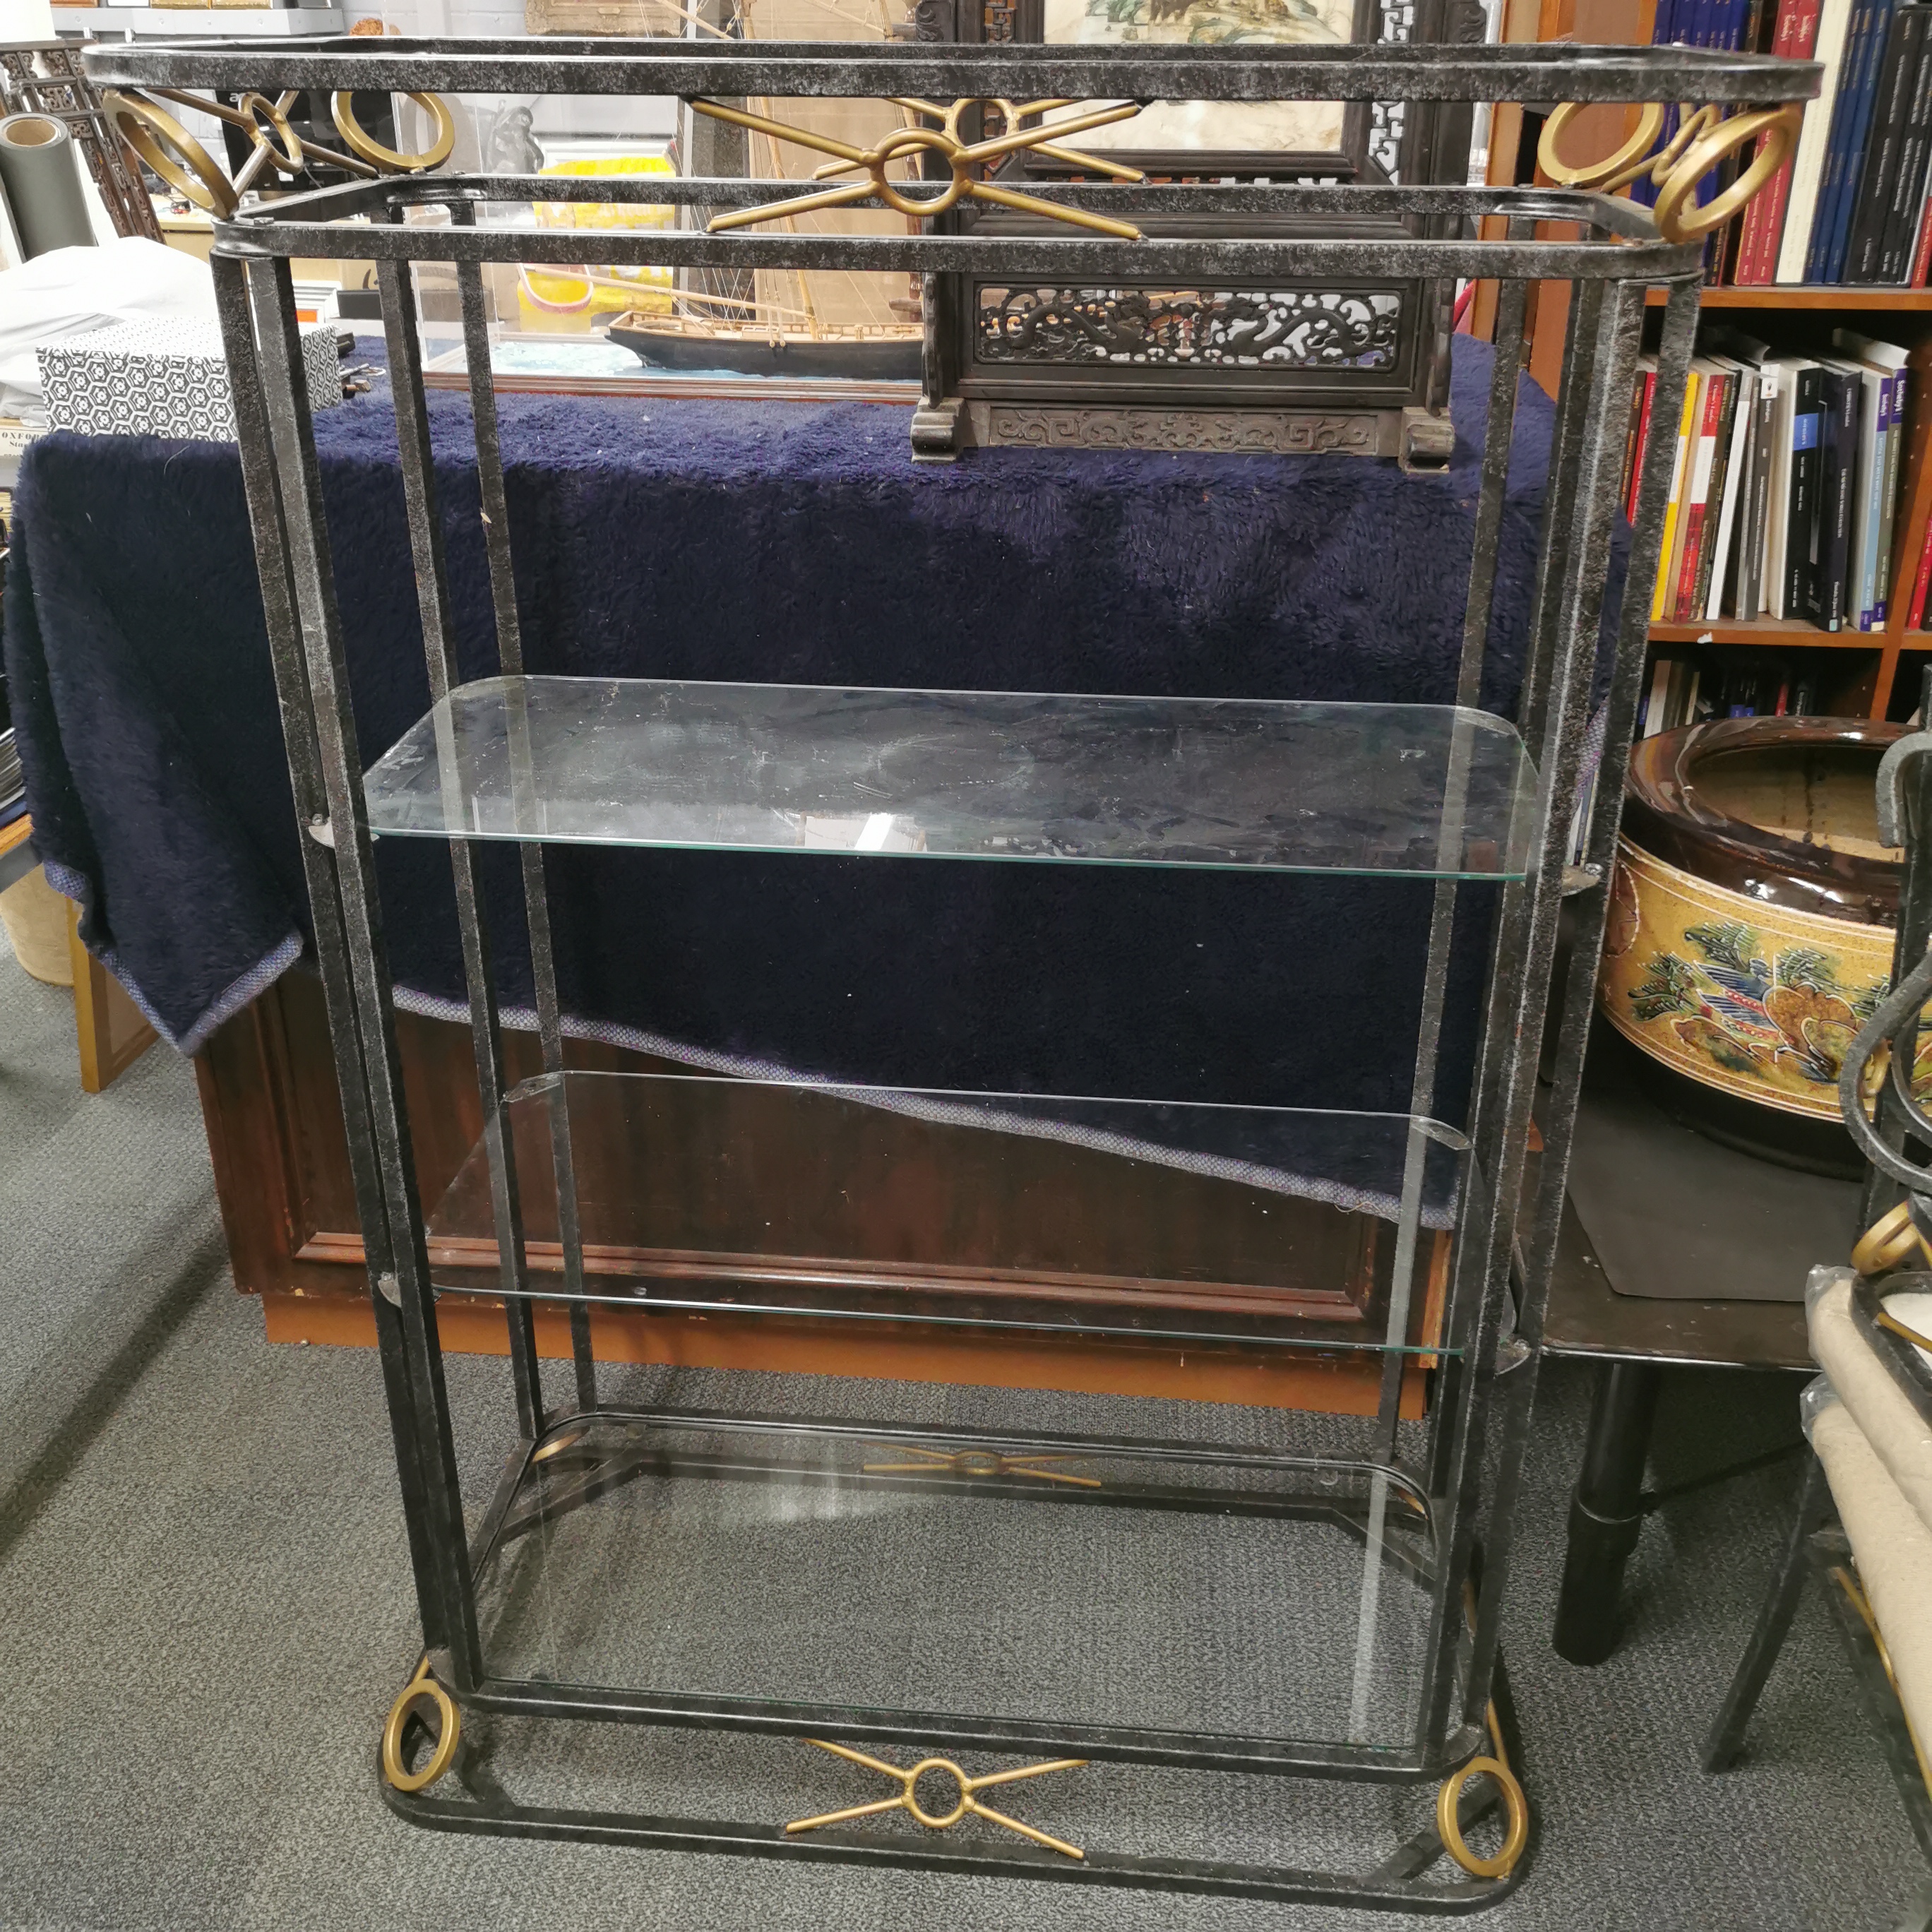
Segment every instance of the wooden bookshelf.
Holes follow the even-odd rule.
[[[1704,309],[1836,310],[1868,314],[1881,310],[1927,312],[1932,308],[1932,290],[1882,286],[1773,284],[1762,286],[1719,286],[1706,289],[1701,302]],[[1646,298],[1652,306],[1662,306],[1666,298],[1664,290],[1652,290]]]
[[[1836,632],[1822,632],[1804,620],[1760,619],[1754,620],[1720,620],[1707,622],[1674,622],[1652,623],[1648,632],[1653,643],[1693,644],[1708,646],[1765,649],[1777,647],[1882,651],[1886,639],[1885,632],[1844,630]]]
[[[1932,631],[1907,631],[1904,622],[1932,506],[1932,394],[1918,394],[1912,401],[1912,442],[1906,452],[1894,542],[1890,618],[1882,631],[1823,632],[1801,619],[1657,623],[1649,629],[1652,644],[1720,650],[1833,652],[1822,680],[1824,700],[1840,715],[1886,718],[1897,697],[1901,716],[1916,702],[1920,670],[1932,652]],[[1932,290],[1890,286],[1773,285],[1706,289],[1701,308],[1748,312],[1753,332],[1784,346],[1807,349],[1825,343],[1834,324],[1847,323],[1911,348],[1932,337]],[[1504,0],[1501,37],[1506,41],[1648,44],[1654,22],[1657,0]],[[1567,284],[1542,284],[1532,292],[1528,369],[1547,390],[1554,391],[1567,320]],[[1521,109],[1499,108],[1491,130],[1488,181],[1548,184],[1534,163],[1534,131],[1526,142]],[[1635,110],[1586,109],[1566,138],[1565,157],[1575,160],[1613,148],[1629,133]],[[1493,312],[1492,285],[1486,286],[1474,304],[1474,328],[1486,336]],[[1660,307],[1666,298],[1662,290],[1651,291],[1649,303]]]

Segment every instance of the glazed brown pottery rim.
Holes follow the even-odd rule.
[[[1882,753],[1907,729],[1904,725],[1847,719],[1762,717],[1714,720],[1641,739],[1634,749],[1627,784],[1623,832],[1633,844],[1677,868],[1755,901],[1862,924],[1895,924],[1902,869],[1897,861],[1876,859],[1790,837],[1724,812],[1701,792],[1695,780],[1697,766],[1716,755],[1808,745],[1870,747],[1874,779]]]

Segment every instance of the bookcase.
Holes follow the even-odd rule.
[[[1688,646],[1720,666],[1732,653],[1749,654],[1768,663],[1808,659],[1823,710],[1838,716],[1904,718],[1916,708],[1922,670],[1932,662],[1932,630],[1908,628],[1905,622],[1932,506],[1932,386],[1921,381],[1911,399],[1892,549],[1892,581],[1906,593],[1892,596],[1883,629],[1826,632],[1802,618],[1653,622],[1649,632],[1652,657]],[[1815,351],[1828,344],[1833,328],[1848,328],[1913,349],[1932,338],[1932,290],[1905,286],[1778,285],[1706,287],[1700,308],[1769,342],[1775,350]],[[1503,40],[1648,44],[1658,0],[1504,0],[1500,35]],[[1540,122],[1531,108],[1501,105],[1492,124],[1487,178],[1492,185],[1548,182],[1535,164]],[[1560,372],[1567,320],[1568,287],[1544,284],[1532,302],[1530,373],[1553,393]],[[1635,110],[1587,110],[1564,140],[1565,158],[1580,160],[1612,151],[1635,126]],[[1489,333],[1495,297],[1485,288],[1472,304],[1471,325],[1479,335]],[[1653,314],[1647,347],[1660,320]]]

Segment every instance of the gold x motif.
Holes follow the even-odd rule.
[[[1138,172],[1055,146],[1055,137],[1130,118],[1141,110],[1133,102],[1094,110],[1047,128],[1015,128],[1017,120],[1065,102],[996,103],[1007,118],[1007,134],[968,145],[958,133],[961,114],[974,102],[959,100],[947,109],[916,100],[896,104],[941,120],[941,128],[907,127],[896,130],[871,148],[860,148],[831,137],[707,100],[693,99],[693,111],[833,156],[837,164],[814,178],[862,166],[868,177],[862,181],[774,203],[714,216],[707,226],[712,233],[877,198],[902,214],[927,218],[944,212],[964,198],[987,202],[1128,240],[1141,239],[1141,231],[1130,224],[1021,194],[977,178],[972,171],[981,164],[1026,149],[1126,178],[1143,179]],[[922,151],[937,154],[949,164],[952,177],[936,194],[909,198],[885,174],[890,162]]]
[[[902,1788],[895,1796],[788,1823],[785,1831],[791,1834],[898,1809],[906,1810],[919,1824],[933,1830],[946,1830],[968,1815],[978,1816],[1077,1861],[1084,1859],[1082,1850],[980,1803],[976,1794],[986,1789],[1084,1766],[1089,1761],[1074,1760],[1049,1761],[970,1778],[949,1760],[930,1756],[908,1769],[896,1766],[840,1744],[819,1739],[806,1739],[813,1746],[898,1782]],[[916,1796],[916,1781],[929,1771],[950,1774],[958,1786],[958,1798],[951,1810],[936,1816],[922,1809]]]
[[[863,1473],[952,1474],[971,1477],[1023,1476],[1073,1486],[1096,1488],[1104,1486],[1100,1478],[1071,1474],[1041,1466],[1074,1459],[1065,1456],[1041,1454],[1010,1457],[986,1450],[968,1449],[948,1453],[914,1447],[905,1453],[923,1460],[914,1462],[865,1464]]]

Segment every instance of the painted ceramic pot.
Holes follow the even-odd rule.
[[[1898,856],[1877,843],[1874,786],[1879,759],[1905,728],[1823,719],[1755,718],[1718,721],[1642,740],[1633,757],[1598,994],[1605,1018],[1651,1060],[1703,1092],[1710,1104],[1676,1108],[1728,1141],[1754,1139],[1737,1124],[1763,1110],[1827,1124],[1845,1156],[1851,1150],[1838,1117],[1837,1078],[1851,1041],[1888,988],[1900,878]],[[1768,1132],[1754,1151],[1798,1154],[1790,1136]],[[1922,1049],[1918,1088],[1932,1076],[1932,1046]],[[1812,1142],[1803,1164],[1830,1156]]]

